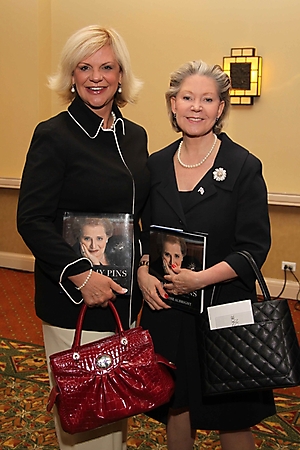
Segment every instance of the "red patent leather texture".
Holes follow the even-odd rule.
[[[161,356],[155,353],[151,337],[148,331],[140,327],[124,331],[115,307],[109,303],[117,323],[118,331],[116,335],[84,345],[80,345],[82,325],[86,307],[82,307],[77,325],[73,344],[71,349],[54,354],[50,356],[50,363],[56,384],[50,394],[47,409],[49,412],[55,402],[62,426],[65,432],[72,434],[97,428],[124,418],[149,411],[169,401],[174,391],[174,380],[170,369],[175,369],[174,365]]]

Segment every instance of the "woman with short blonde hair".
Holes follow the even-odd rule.
[[[124,327],[129,328],[135,320],[142,304],[142,298],[136,282],[136,270],[139,259],[142,212],[148,195],[149,187],[147,136],[144,128],[124,117],[119,108],[135,101],[141,84],[132,73],[127,48],[121,36],[114,30],[92,25],[79,30],[69,38],[63,50],[57,72],[49,80],[49,87],[57,93],[68,106],[66,110],[37,125],[32,138],[23,173],[18,206],[18,230],[35,257],[35,310],[42,323],[46,356],[65,350],[71,347],[80,309],[79,305],[82,301],[88,306],[82,334],[82,343],[87,343],[113,334],[116,327],[115,321],[107,305],[110,300],[114,301]],[[132,217],[135,232],[132,244],[132,280],[130,291],[110,277],[95,270],[94,265],[99,263],[96,253],[101,253],[112,230],[107,232],[102,246],[82,244],[84,255],[76,251],[76,246],[69,244],[63,235],[63,219],[67,213],[89,216],[127,214]],[[126,441],[127,420],[122,421],[90,431],[70,435],[63,430],[56,409],[54,415],[57,437],[60,450],[123,450],[127,448]],[[54,384],[53,375],[49,366],[50,385]],[[100,262],[107,264],[109,260],[103,257]]]
[[[68,39],[62,51],[57,73],[49,78],[49,87],[56,92],[60,96],[64,103],[69,103],[75,98],[76,92],[71,91],[72,85],[72,74],[76,66],[81,60],[90,56],[107,44],[111,46],[119,64],[122,74],[122,93],[116,92],[115,103],[120,107],[124,106],[128,103],[135,103],[138,95],[143,83],[134,76],[131,67],[130,56],[123,38],[112,28],[105,28],[98,25],[91,25],[77,31]]]

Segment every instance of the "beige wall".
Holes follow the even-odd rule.
[[[232,46],[254,46],[263,57],[263,82],[261,98],[256,100],[254,107],[233,107],[226,129],[233,138],[247,147],[263,160],[266,179],[270,192],[284,192],[300,194],[300,184],[298,180],[298,169],[300,162],[300,154],[290,136],[290,130],[297,130],[300,105],[298,98],[298,88],[300,76],[300,63],[299,52],[300,36],[298,22],[300,14],[299,0],[245,1],[228,0],[224,3],[207,0],[189,0],[185,2],[173,0],[115,0],[111,3],[94,0],[0,0],[1,12],[0,42],[2,59],[0,77],[4,88],[1,93],[2,105],[6,113],[1,123],[1,154],[0,177],[20,177],[25,154],[33,128],[37,122],[59,111],[61,106],[53,95],[51,107],[49,103],[50,94],[45,87],[47,75],[55,69],[61,48],[68,36],[80,27],[93,23],[99,23],[116,28],[124,37],[129,47],[135,72],[145,83],[138,105],[125,108],[127,116],[145,126],[149,134],[150,152],[155,151],[177,136],[170,129],[165,110],[164,93],[168,83],[169,73],[187,60],[201,58],[208,62],[222,64],[222,58],[229,55]]]
[[[210,0],[191,0],[184,2],[173,0],[116,0],[112,2],[91,0],[0,0],[1,13],[0,44],[2,61],[0,68],[2,111],[0,134],[1,138],[0,157],[0,177],[20,178],[26,152],[34,127],[39,122],[58,112],[63,108],[56,97],[46,88],[47,75],[55,70],[61,48],[68,36],[80,27],[94,23],[115,27],[125,39],[129,47],[134,71],[145,82],[138,105],[124,108],[125,115],[144,126],[148,131],[150,152],[155,151],[178,137],[170,128],[165,109],[164,93],[168,84],[169,73],[187,60],[201,58],[210,63],[222,63],[222,58],[229,55],[232,46],[255,46],[263,59],[263,76],[262,95],[252,107],[233,107],[225,129],[232,138],[248,148],[263,161],[265,178],[270,192],[300,194],[298,170],[300,163],[300,155],[293,132],[298,129],[299,116],[300,40],[298,21],[300,14],[299,0],[245,1],[228,0],[224,2],[214,2]],[[264,269],[266,276],[282,279],[281,260],[296,261],[300,270],[299,243],[299,208],[271,206],[270,210],[272,223],[273,246]],[[0,209],[5,212],[5,224],[1,214],[0,233],[0,251],[24,252],[24,246],[17,235],[13,225],[17,198],[17,190],[8,194],[7,189],[0,189]],[[7,240],[3,237],[8,231],[11,237]]]
[[[1,138],[0,157],[0,177],[11,177],[16,178],[20,177],[26,153],[34,126],[43,118],[48,117],[51,113],[51,94],[46,87],[45,74],[51,72],[51,64],[50,13],[45,7],[51,5],[48,0],[41,1],[37,0],[0,0],[0,50],[1,58],[0,71],[1,93],[1,109],[0,134]]]
[[[0,252],[20,254],[30,254],[30,252],[17,232],[16,225],[16,210],[18,198],[18,190],[14,189],[0,189],[1,220],[0,229]]]
[[[264,274],[268,277],[279,279],[282,278],[281,262],[284,261],[297,262],[297,274],[299,274],[300,268],[300,207],[274,206],[270,206],[270,215],[272,235],[272,244],[271,249],[264,267]],[[288,279],[293,280],[291,274]]]

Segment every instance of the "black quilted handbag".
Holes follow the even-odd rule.
[[[211,330],[209,326],[207,312],[200,315],[199,328],[199,349],[203,395],[208,396],[220,394],[268,389],[282,388],[300,385],[300,356],[299,345],[288,303],[285,299],[272,300],[264,279],[252,256],[247,252],[239,252],[247,259],[254,271],[263,295],[263,301],[252,303],[254,324]]]

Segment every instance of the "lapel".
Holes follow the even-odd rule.
[[[79,96],[76,96],[71,104],[69,105],[68,110],[72,115],[78,122],[86,131],[90,136],[94,136],[96,133],[100,125],[103,120],[103,118],[95,113],[89,108],[88,108]],[[120,119],[123,123],[123,118],[121,113],[118,107],[113,103],[113,110],[119,123]]]
[[[228,191],[232,192],[249,152],[231,140],[225,133],[222,133],[218,136],[221,141],[221,145],[213,166],[197,184],[191,194],[188,209],[186,209],[186,213],[198,205],[209,200],[212,197],[223,191]],[[221,173],[226,177],[222,180],[217,181],[215,171],[216,171],[221,168]]]
[[[190,195],[189,203],[186,214],[192,209],[216,195],[219,190],[229,191],[233,191],[235,184],[249,153],[248,151],[231,140],[224,132],[218,136],[221,141],[221,145],[213,166],[197,184]],[[157,171],[159,179],[162,180],[157,186],[157,191],[169,205],[182,222],[186,227],[186,218],[181,203],[178,192],[173,162],[173,158],[180,141],[179,139],[164,149],[162,152],[158,152],[157,157],[160,159],[156,166],[161,168]],[[222,181],[217,181],[214,177],[214,171],[221,168],[226,171],[226,178]]]
[[[185,217],[178,193],[177,183],[176,180],[173,162],[173,158],[181,139],[179,139],[161,151],[151,155],[152,163],[151,171],[152,181],[152,185],[156,185],[157,192],[165,201],[173,211],[182,223],[186,226],[186,221]]]

